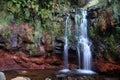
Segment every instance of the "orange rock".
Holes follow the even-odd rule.
[[[94,65],[94,68],[98,69],[96,70],[102,72],[106,72],[111,71],[120,70],[120,65],[118,65],[114,63],[108,62],[103,61],[105,60],[101,61],[97,60]]]

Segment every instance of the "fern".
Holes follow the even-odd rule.
[[[41,38],[41,31],[42,33],[41,22],[37,20],[36,21],[36,25],[35,30],[35,34],[34,38],[35,42],[40,42]]]
[[[114,18],[118,21],[116,22],[119,23],[119,19],[118,15],[120,15],[120,9],[119,11],[120,7],[119,4],[120,6],[120,1],[118,0],[114,0],[113,7],[114,14]]]

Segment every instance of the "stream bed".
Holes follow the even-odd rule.
[[[25,79],[22,80],[27,80],[31,79],[29,80],[120,80],[120,77],[118,76],[108,75],[110,76],[106,75],[97,75],[99,74],[95,75],[85,75],[79,74],[81,75],[71,74],[61,74],[57,73],[57,70],[49,70],[45,69],[47,70],[16,70],[4,71],[6,78],[6,80],[13,80],[13,78],[20,77],[27,77],[30,79]],[[14,79],[17,80],[19,79]]]

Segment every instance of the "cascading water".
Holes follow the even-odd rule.
[[[65,22],[65,30],[64,39],[65,43],[64,48],[64,69],[60,70],[60,72],[64,72],[65,73],[70,71],[68,65],[68,38],[71,32],[70,27],[70,20],[68,15]]]
[[[92,59],[90,47],[91,45],[91,43],[88,38],[87,29],[87,21],[86,17],[87,15],[87,11],[83,10],[81,11],[82,17],[82,18],[81,20],[81,16],[78,14],[75,15],[75,21],[76,35],[75,35],[77,42],[77,46],[78,60],[78,70],[77,71],[81,73],[86,73],[91,74],[95,73],[91,70],[91,59]],[[83,66],[83,68],[82,70],[80,65],[81,63],[81,56],[83,58],[82,62]]]
[[[82,74],[80,73],[87,74],[95,74],[95,72],[91,70],[91,61],[92,57],[91,52],[90,46],[91,48],[91,43],[88,38],[87,25],[87,21],[86,17],[87,15],[87,11],[83,10],[82,9],[81,14],[77,13],[76,15],[75,13],[75,30],[76,34],[75,32],[75,37],[77,41],[77,45],[78,61],[78,69],[75,70],[76,72]],[[65,22],[65,31],[64,38],[65,42],[64,49],[64,68],[58,72],[60,72],[65,73],[70,72],[68,65],[68,37],[69,37],[71,32],[70,27],[70,23],[71,25],[70,20],[68,15]],[[81,68],[81,64],[82,62],[83,66]],[[82,18],[81,16],[82,13]]]
[[[78,59],[78,68],[80,69],[81,68],[80,65],[81,61],[80,63],[81,60],[80,59],[80,50],[79,37],[80,33],[79,35],[80,31],[79,32],[80,28],[79,30],[80,26],[80,24],[81,24],[79,20],[80,20],[81,16],[77,14],[75,16],[75,30],[76,34],[75,37],[77,41],[77,47]]]

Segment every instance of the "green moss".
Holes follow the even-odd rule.
[[[114,35],[111,34],[109,37],[107,37],[105,41],[107,45],[110,49],[110,50],[114,51],[115,49],[115,40]]]
[[[29,55],[32,55],[36,53],[37,51],[37,44],[27,44],[26,46],[26,50],[30,51],[29,52]]]
[[[95,37],[97,33],[96,32],[96,28],[95,28],[91,26],[89,32],[90,37],[93,38]]]

